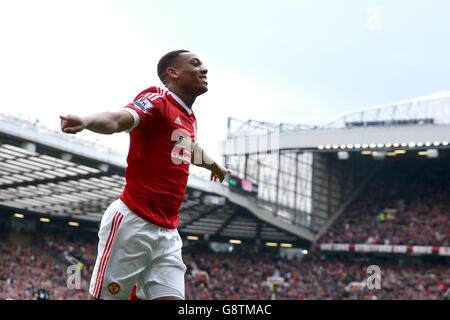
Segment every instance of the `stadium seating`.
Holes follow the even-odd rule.
[[[227,299],[398,299],[450,299],[450,270],[445,260],[423,262],[419,260],[402,264],[388,259],[376,261],[325,256],[318,254],[307,256],[300,260],[283,258],[271,252],[255,252],[254,248],[240,248],[230,252],[217,253],[210,249],[190,246],[183,250],[184,261],[188,268],[186,275],[186,298],[190,300]],[[47,282],[50,299],[60,300],[71,299],[75,300],[88,299],[88,287],[96,256],[96,242],[92,239],[81,239],[75,240],[68,235],[41,232],[35,235],[32,246],[20,246],[4,240],[0,241],[0,299],[35,299],[34,294],[43,282]],[[68,289],[66,268],[69,263],[64,259],[64,252],[68,253],[84,264],[81,275],[81,289]],[[367,279],[366,267],[373,263],[378,264],[382,271],[382,288],[378,290],[371,290],[351,285],[362,283]]]
[[[319,243],[351,243],[358,244],[362,243],[373,244],[450,246],[450,200],[448,196],[450,193],[448,181],[450,181],[449,171],[446,166],[437,166],[431,161],[422,163],[414,168],[401,162],[396,163],[386,169],[373,181],[368,186],[320,238]]]
[[[229,253],[192,252],[185,261],[194,260],[198,268],[208,271],[209,281],[198,279],[189,274],[186,279],[188,299],[279,299],[319,300],[330,299],[335,300],[370,299],[449,299],[450,277],[450,271],[446,263],[426,262],[417,261],[403,265],[391,260],[382,261],[352,260],[343,258],[319,256],[309,257],[300,261],[295,259],[291,260],[275,257],[271,254],[258,254],[249,252]],[[381,290],[370,290],[364,287],[360,289],[352,288],[351,283],[365,283],[368,277],[367,267],[373,263],[378,263],[382,271]],[[274,274],[283,279],[281,283],[272,288],[267,279]]]
[[[91,273],[95,262],[96,254],[96,243],[92,241],[81,240],[73,241],[68,240],[68,236],[64,236],[60,234],[51,232],[34,234],[33,246],[23,246],[10,243],[5,240],[0,241],[0,299],[35,299],[35,293],[44,283],[48,286],[47,289],[50,293],[50,299],[59,300],[76,300],[88,298],[88,289]],[[84,264],[81,271],[81,286],[80,290],[69,290],[67,287],[67,276],[66,269],[69,263],[64,258],[65,252],[76,258],[80,262]]]

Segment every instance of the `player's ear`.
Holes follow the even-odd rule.
[[[168,78],[170,78],[174,79],[179,78],[179,74],[177,70],[178,69],[172,68],[174,67],[169,67],[168,66],[167,71]]]

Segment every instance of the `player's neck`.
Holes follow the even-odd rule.
[[[182,90],[178,88],[169,88],[170,91],[174,93],[191,109],[193,104],[194,104],[196,97],[191,94],[186,93]]]

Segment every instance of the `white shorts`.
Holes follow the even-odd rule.
[[[125,300],[129,298],[135,285],[138,298],[148,300],[166,296],[174,296],[185,299],[185,276],[186,268],[181,255],[182,241],[177,229],[166,229],[150,223],[132,212],[119,198],[108,207],[102,219],[99,232],[98,253],[90,284],[89,293],[97,299],[120,299]]]

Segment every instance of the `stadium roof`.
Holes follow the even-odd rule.
[[[81,221],[99,222],[107,206],[119,196],[125,184],[124,172],[126,167],[125,156],[106,148],[95,145],[61,133],[49,131],[16,118],[0,114],[0,206],[5,209],[31,213],[46,216],[65,218]],[[185,200],[181,208],[179,232],[183,234],[206,236],[212,239],[231,239],[273,241],[295,243],[306,243],[305,239],[313,240],[313,235],[297,227],[281,221],[260,209],[248,198],[229,191],[226,186],[206,180],[190,174]]]
[[[353,122],[361,122],[365,123],[369,122],[392,121],[400,121],[432,119],[434,124],[450,124],[450,116],[449,112],[450,104],[450,91],[441,91],[436,93],[408,100],[376,106],[363,108],[354,110],[340,114],[334,118],[319,127],[324,129],[329,128],[344,128]]]
[[[315,126],[271,123],[253,120],[245,121],[229,118],[227,138],[221,145],[223,155],[232,155],[273,152],[279,150],[302,150],[325,151],[336,149],[354,150],[363,149],[383,149],[387,146],[397,144],[405,146],[413,145],[413,148],[429,146],[448,148],[448,144],[450,128],[450,91],[444,91],[405,101],[378,106],[359,109],[341,114],[324,124]]]

